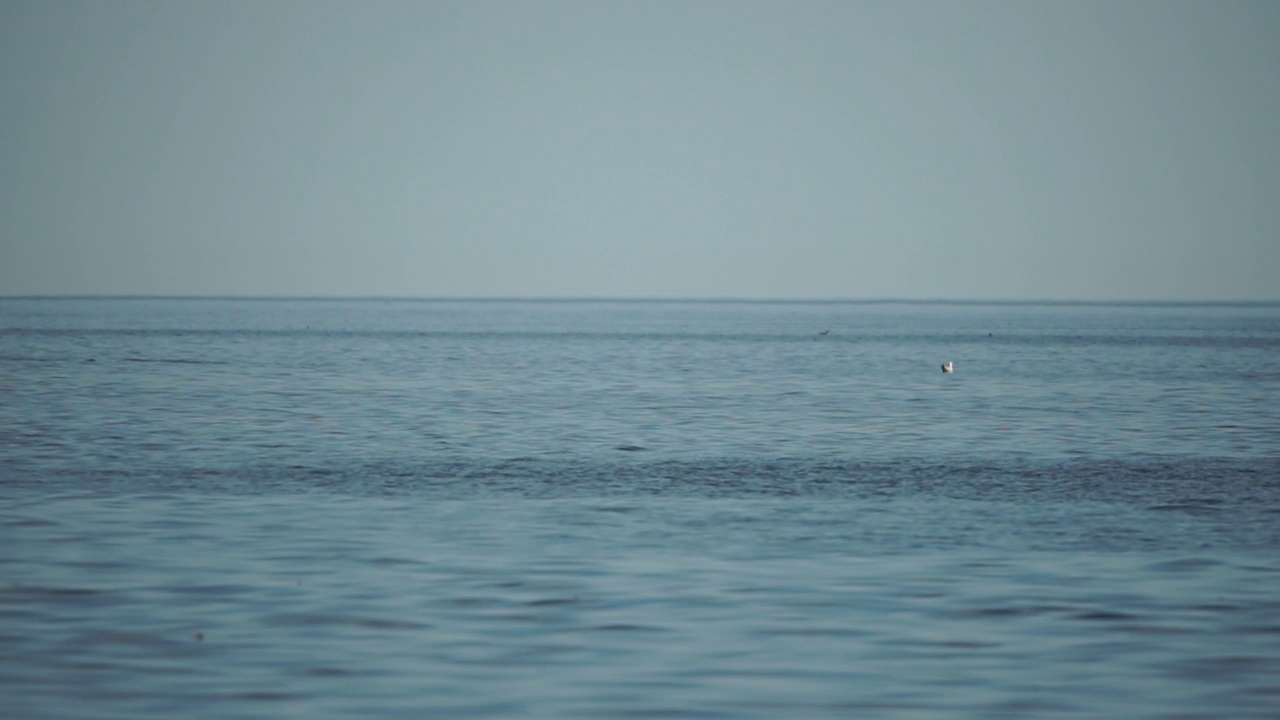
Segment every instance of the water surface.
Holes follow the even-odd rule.
[[[0,299],[0,686],[13,717],[801,717],[1277,717],[1280,707],[1280,367],[1280,305],[1246,305]]]

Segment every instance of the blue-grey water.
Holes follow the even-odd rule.
[[[0,694],[5,718],[1054,718],[1279,718],[1280,694],[1280,304],[1245,305],[227,300],[0,298]]]

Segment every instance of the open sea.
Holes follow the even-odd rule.
[[[1106,304],[1,298],[0,311],[0,715],[7,719],[143,718],[1280,718],[1280,304]]]

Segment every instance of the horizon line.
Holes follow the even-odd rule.
[[[1280,299],[1157,299],[1121,298],[1117,299],[1033,298],[1014,299],[1010,298],[904,297],[761,297],[727,296],[555,295],[312,295],[226,294],[67,293],[32,293],[28,294],[0,294],[0,300],[190,300],[272,301],[473,302],[585,303],[598,302],[632,303],[819,304],[915,304],[1004,305],[1015,304],[1042,305],[1280,305]]]

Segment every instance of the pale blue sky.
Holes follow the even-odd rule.
[[[793,2],[710,1],[300,2],[24,2],[0,3],[0,294],[117,294],[1088,299],[1280,299],[1280,3],[1223,1]]]

